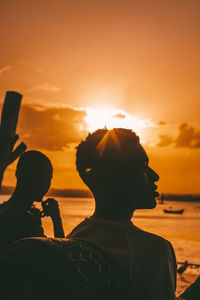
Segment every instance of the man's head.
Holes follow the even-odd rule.
[[[120,128],[116,128],[111,130],[104,129],[96,130],[93,134],[89,134],[85,141],[81,142],[77,149],[77,157],[76,161],[77,169],[82,179],[91,190],[96,198],[98,193],[105,194],[109,191],[123,200],[123,205],[125,205],[131,210],[142,208],[152,208],[156,206],[155,198],[159,194],[155,191],[157,187],[154,182],[158,181],[159,177],[148,165],[148,157],[139,141],[139,137],[131,130]]]
[[[20,158],[17,165],[16,173],[17,181],[17,185],[23,188],[24,192],[28,193],[33,200],[37,201],[41,201],[43,197],[49,189],[53,173],[53,168],[51,163],[47,156],[42,153],[38,151],[32,151],[28,151],[23,153]]]

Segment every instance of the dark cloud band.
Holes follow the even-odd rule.
[[[53,107],[47,108],[40,106],[30,106],[24,105],[21,110],[20,115],[18,127],[18,131],[21,137],[28,147],[33,147],[41,149],[58,151],[67,148],[70,144],[77,143],[87,134],[86,127],[86,123],[84,119],[86,115],[86,111],[73,108],[69,107]]]
[[[168,134],[162,135],[159,136],[160,140],[157,145],[157,146],[161,147],[168,146],[173,144],[174,146],[178,148],[182,147],[194,149],[196,148],[200,148],[200,131],[198,130],[186,123],[182,123],[179,127],[179,132],[176,138],[174,139],[170,136]]]

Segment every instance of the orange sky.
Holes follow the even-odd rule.
[[[24,94],[18,129],[21,137],[27,144],[29,149],[39,149],[50,157],[54,165],[54,173],[53,186],[59,188],[85,188],[74,168],[75,158],[74,146],[87,135],[88,130],[95,127],[93,115],[101,126],[104,114],[98,113],[107,110],[109,125],[118,124],[133,128],[139,133],[150,158],[150,164],[160,175],[159,192],[170,192],[199,193],[200,145],[200,62],[199,58],[200,48],[200,0],[150,0],[80,0],[70,1],[64,0],[22,1],[1,1],[0,22],[1,49],[0,54],[0,104],[2,103],[6,90],[15,90]],[[6,172],[3,184],[8,185],[15,183],[14,172],[15,164]]]

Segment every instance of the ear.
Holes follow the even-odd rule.
[[[79,174],[81,178],[84,182],[85,184],[89,186],[90,185],[92,181],[92,177],[94,176],[94,173],[91,167],[86,167],[88,168],[82,169],[83,170],[79,171]]]
[[[85,168],[85,173],[91,173],[92,172],[92,168],[88,167],[89,168]]]

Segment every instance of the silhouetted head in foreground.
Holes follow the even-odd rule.
[[[159,176],[148,165],[149,160],[145,151],[139,141],[139,137],[131,130],[120,128],[116,128],[111,130],[104,129],[100,129],[89,135],[84,142],[83,140],[77,148],[77,157],[76,161],[77,169],[82,179],[92,192],[95,198],[96,206],[95,215],[99,217],[104,217],[116,219],[131,218],[134,209],[153,208],[157,205],[155,199],[158,194],[156,190],[157,187],[154,182],[159,181]]]
[[[33,201],[41,201],[43,196],[46,194],[50,187],[53,173],[53,168],[51,163],[47,156],[42,153],[38,151],[27,151],[22,154],[18,162],[16,172],[17,181],[17,185],[14,194],[20,195],[20,197],[25,198],[26,196],[27,205],[30,206],[32,205]]]

